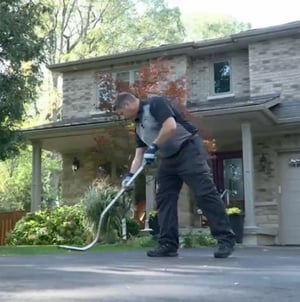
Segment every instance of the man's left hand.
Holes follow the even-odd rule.
[[[145,152],[143,157],[147,165],[151,164],[155,161],[156,155],[155,155],[158,150],[159,149],[157,145],[153,143],[154,144],[151,144],[149,148]]]

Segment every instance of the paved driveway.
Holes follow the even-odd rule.
[[[179,258],[147,258],[144,251],[115,252],[107,253],[94,253],[90,252],[69,254],[8,257],[0,257],[0,302],[37,301],[41,302],[76,301],[102,301],[117,302],[121,301],[140,302],[192,301],[203,302],[248,302],[252,301],[277,302],[300,301],[300,248],[282,247],[266,248],[238,248],[231,258],[225,260],[212,258],[213,250],[209,248],[197,249],[181,249]]]

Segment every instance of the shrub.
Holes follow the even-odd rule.
[[[217,245],[217,241],[214,239],[209,231],[204,231],[195,235],[195,239],[194,240],[196,244],[196,245],[203,246],[215,246]]]
[[[198,233],[194,233],[190,232],[186,234],[180,236],[180,247],[185,248],[197,247],[202,246],[215,246],[217,243],[218,242],[214,239],[209,231],[201,231]]]
[[[119,188],[111,185],[105,179],[99,181],[89,188],[82,198],[82,202],[85,214],[89,222],[93,225],[94,231],[97,229],[99,221],[100,216],[103,211],[111,201],[115,198],[119,191]],[[126,231],[129,235],[133,235],[137,233],[136,228],[137,228],[132,221],[127,221],[132,215],[133,211],[132,203],[132,199],[130,193],[127,193],[122,196],[116,202],[109,210],[106,214],[103,220],[101,228],[101,232],[104,238],[109,238],[110,243],[113,237],[116,237],[115,234],[120,237],[122,232],[122,218],[124,217],[127,219],[126,225],[131,229]]]
[[[86,243],[90,235],[87,229],[82,207],[81,203],[73,206],[62,206],[52,210],[46,210],[28,214],[16,223],[14,230],[8,235],[6,243],[10,245],[46,245],[69,244],[81,245]]]
[[[127,235],[130,236],[136,236],[138,235],[140,230],[140,226],[138,222],[136,220],[129,218],[127,218],[126,221]]]

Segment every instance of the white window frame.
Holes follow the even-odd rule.
[[[114,71],[113,72],[108,70],[106,71],[99,71],[99,73],[109,73],[111,74],[114,81],[116,80],[117,76],[118,73],[127,72],[129,72],[129,84],[133,84],[135,80],[135,72],[140,70],[138,69],[140,68],[135,68],[133,69],[122,69]],[[90,113],[91,116],[97,116],[97,115],[105,113],[105,111],[101,110],[99,107],[99,92],[96,85],[95,90],[95,97],[96,101],[93,109]]]
[[[232,75],[233,73],[232,63],[232,59],[227,57],[223,58],[220,58],[216,60],[213,60],[210,65],[210,84],[211,82],[210,89],[210,94],[207,99],[209,100],[212,99],[216,99],[226,97],[232,97],[234,96],[233,87]],[[230,88],[228,92],[224,92],[218,93],[215,92],[215,84],[214,77],[215,79],[214,70],[214,65],[218,63],[222,63],[223,62],[228,62],[228,63],[230,67]]]
[[[131,69],[129,70],[120,70],[113,72],[112,71],[112,76],[114,80],[115,81],[117,77],[117,74],[120,73],[125,72],[129,72],[129,84],[133,84],[135,81],[135,72],[140,70],[138,69]]]

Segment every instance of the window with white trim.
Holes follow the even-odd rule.
[[[124,90],[128,89],[130,85],[134,84],[139,78],[139,70],[131,70],[127,71],[122,71],[116,72],[112,74],[116,84],[117,85],[122,86],[117,90]]]
[[[109,109],[111,104],[113,104],[115,98],[118,91],[124,91],[128,90],[129,86],[136,82],[139,78],[139,70],[133,69],[135,70],[131,70],[121,71],[110,73],[96,73],[95,77],[96,87],[96,96],[97,98],[96,107],[102,111]]]
[[[231,91],[231,68],[230,61],[228,60],[223,60],[225,61],[221,61],[215,62],[213,64],[213,82],[214,84],[213,89],[213,93],[214,95],[226,93],[230,93]]]

